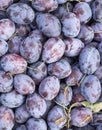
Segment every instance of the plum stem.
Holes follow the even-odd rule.
[[[77,85],[79,88],[82,82],[85,78],[87,75],[88,74],[84,74],[80,81],[77,83]]]
[[[40,65],[34,68],[33,68],[29,66],[27,66],[28,69],[35,70],[40,70],[41,65],[44,63],[43,61]]]
[[[8,39],[11,40],[18,34],[18,31],[17,31]]]

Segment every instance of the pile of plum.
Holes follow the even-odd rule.
[[[102,89],[101,85],[102,81],[102,0],[0,0],[0,130],[102,130]]]

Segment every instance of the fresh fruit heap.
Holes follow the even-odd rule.
[[[101,85],[102,81],[102,0],[0,0],[0,130],[102,130],[102,89]]]

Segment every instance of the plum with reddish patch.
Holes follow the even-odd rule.
[[[51,100],[55,98],[57,95],[60,89],[60,82],[57,77],[53,76],[49,76],[47,77],[41,81],[40,85],[39,86],[39,93],[43,98],[47,100]]]
[[[12,74],[17,74],[25,72],[27,67],[27,63],[25,59],[19,55],[15,54],[8,54],[4,55],[1,59],[1,66],[5,72],[10,72]]]
[[[13,110],[9,108],[4,106],[0,106],[0,130],[12,130],[12,129],[14,125],[14,115]]]
[[[28,5],[24,3],[15,3],[11,5],[10,5],[6,11],[11,20],[18,24],[27,25],[25,24],[30,24],[32,21],[33,23],[33,21],[35,17],[35,13],[33,9]]]
[[[47,106],[45,101],[39,94],[35,93],[33,94],[28,96],[26,100],[26,106],[27,110],[30,114],[32,116],[36,118],[41,118],[39,117],[43,116],[46,111]]]
[[[58,18],[55,16],[51,14],[47,13],[41,13],[37,15],[36,20],[37,25],[40,31],[41,30],[45,36],[50,37],[56,37],[60,35],[61,33],[61,24]]]
[[[73,108],[73,110],[71,112],[71,123],[73,126],[82,127],[86,126],[89,122],[91,122],[93,118],[92,115],[92,111],[88,108],[82,107],[78,107],[80,108]]]
[[[94,102],[98,101],[99,97],[100,98],[102,90],[101,89],[101,85],[99,80],[96,76],[92,75],[90,75],[86,77],[83,81],[81,85],[81,93],[87,101],[91,103],[96,103]]]
[[[51,38],[47,40],[44,45],[43,48],[42,56],[42,60],[47,63],[52,63],[57,61],[61,59],[64,54],[65,49],[65,45],[63,41],[61,40],[63,39],[57,38]]]
[[[0,22],[0,38],[5,39],[3,40],[7,40],[14,34],[15,30],[15,26],[14,21],[13,23],[10,19],[4,18],[6,19],[1,19]]]
[[[17,74],[19,75],[15,75],[14,80],[14,87],[17,92],[23,95],[31,94],[34,93],[35,89],[35,83],[31,78],[31,77],[25,74]]]

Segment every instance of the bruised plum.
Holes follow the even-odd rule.
[[[4,71],[9,72],[12,74],[17,74],[22,73],[26,70],[27,66],[27,63],[25,59],[18,55],[14,54],[7,54],[3,56],[1,60],[1,67],[2,67]]]
[[[49,76],[47,77],[41,81],[41,82],[39,86],[39,93],[43,98],[47,100],[51,100],[55,98],[57,95],[60,89],[60,83],[57,77],[53,76]]]
[[[14,125],[14,114],[12,110],[12,109],[2,106],[0,106],[0,130],[12,130],[12,129]]]
[[[84,43],[80,40],[76,38],[67,38],[63,40],[65,41],[64,42],[66,46],[65,51],[65,55],[71,57],[78,56],[83,48],[84,48]]]
[[[11,5],[10,5],[7,10],[7,13],[12,21],[16,22],[15,23],[24,25],[29,24],[34,20],[35,16],[35,14],[32,8],[28,5],[24,3],[16,3]]]
[[[38,15],[37,14],[36,21],[37,25],[40,30],[42,31],[45,36],[50,37],[56,37],[60,35],[61,31],[61,25],[59,19],[55,16],[51,14],[47,13],[43,14],[42,13]]]
[[[46,62],[47,63],[52,63],[57,61],[60,60],[64,53],[65,49],[65,45],[63,41],[59,38],[52,38],[48,39],[45,43],[43,47],[42,58],[42,60]]]
[[[7,19],[1,19],[0,22],[0,38],[5,39],[3,40],[7,40],[14,34],[15,30],[15,24],[10,20],[6,18]]]
[[[46,111],[47,106],[45,101],[39,94],[35,93],[33,94],[28,96],[26,100],[26,106],[27,110],[30,114],[32,116],[36,118],[40,118],[42,115],[43,117],[43,115]]]
[[[80,20],[80,22],[85,24],[85,23],[89,22],[92,17],[92,13],[91,8],[88,3],[84,2],[80,2],[76,4],[73,10],[73,11],[77,16]]]
[[[25,74],[17,74],[19,75],[15,75],[14,80],[14,87],[17,92],[23,95],[30,94],[32,94],[35,90],[35,84],[33,80],[32,81],[31,77]]]
[[[86,77],[83,81],[81,85],[81,93],[87,101],[91,103],[95,103],[99,98],[101,95],[101,90],[102,92],[101,87],[101,85],[99,80],[96,76],[92,75],[90,75]]]

